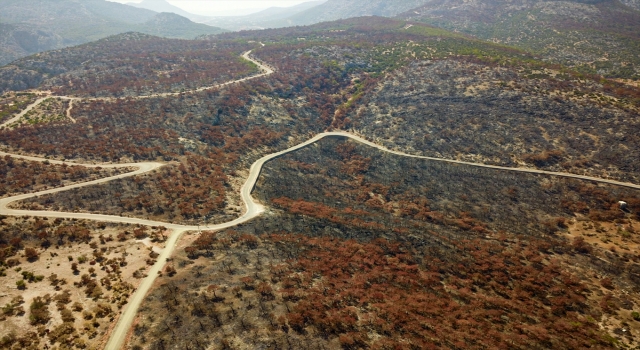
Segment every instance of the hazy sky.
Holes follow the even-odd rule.
[[[187,11],[195,14],[216,16],[214,15],[241,15],[259,11],[263,9],[276,6],[281,7],[286,7],[291,6],[309,1],[309,0],[237,0],[233,1],[227,0],[169,0],[168,2]],[[121,3],[136,2],[140,2],[143,0],[108,0]]]

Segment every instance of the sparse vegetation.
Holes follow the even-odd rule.
[[[10,119],[17,115],[29,105],[37,100],[38,96],[36,94],[19,92],[21,93],[6,93],[0,96],[0,123]]]
[[[24,347],[43,348],[47,346],[98,346],[115,314],[127,303],[128,297],[136,287],[130,277],[133,271],[146,271],[147,267],[143,257],[138,250],[142,243],[135,243],[134,230],[144,231],[153,238],[165,231],[159,227],[155,229],[70,220],[54,219],[6,218],[0,219],[0,264],[4,272],[0,279],[3,283],[0,289],[0,320],[3,325],[0,335],[1,348]],[[27,251],[34,251],[40,255],[37,261],[29,261]],[[126,239],[117,241],[112,238],[122,234]],[[77,258],[69,259],[71,251]],[[88,325],[84,324],[86,320],[93,320]],[[11,269],[5,269],[9,266],[17,266]],[[44,328],[49,329],[48,337]]]

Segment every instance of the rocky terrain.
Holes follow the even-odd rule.
[[[636,0],[622,0],[621,2],[626,5],[630,7],[640,11],[640,1]]]

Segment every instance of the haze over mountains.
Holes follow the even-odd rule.
[[[394,1],[382,0],[372,0],[368,1],[356,0],[329,0],[321,5],[296,15],[291,20],[298,25],[305,25],[335,20],[363,16],[376,16],[391,17],[425,4],[430,0],[398,0]]]
[[[295,16],[304,12],[309,9],[313,9],[327,1],[325,0],[311,1],[289,7],[272,7],[259,12],[243,16],[231,16],[215,17],[208,19],[205,23],[211,25],[216,26],[230,30],[258,29],[284,27],[298,24],[295,20]]]
[[[541,55],[554,62],[580,67],[582,71],[621,77],[636,76],[640,65],[637,43],[640,39],[640,2],[636,0],[613,1],[608,0],[554,1],[522,0],[509,1],[497,0],[478,0],[461,3],[453,0],[405,0],[399,1],[327,0],[312,1],[285,8],[273,7],[248,16],[216,17],[212,18],[187,12],[163,0],[147,0],[127,5],[101,0],[78,1],[74,0],[45,1],[40,0],[0,0],[3,10],[0,14],[0,65],[34,53],[80,44],[115,34],[131,31],[172,38],[193,38],[199,35],[220,33],[224,30],[239,30],[288,27],[361,16],[397,17],[409,21],[416,21],[475,36],[482,39],[517,47]]]
[[[381,0],[364,1],[360,0],[322,0],[308,2],[295,6],[284,8],[271,8],[251,15],[234,17],[217,17],[205,23],[231,30],[276,28],[292,26],[316,24],[322,22],[364,16],[376,16],[391,17],[428,3],[429,0],[399,0],[395,1]]]
[[[243,16],[211,18],[187,12],[171,4],[165,0],[145,0],[139,3],[122,4],[103,0],[90,0],[84,1],[70,0],[47,1],[43,0],[0,0],[3,10],[0,16],[0,66],[20,58],[36,53],[80,44],[100,39],[111,35],[132,31],[165,37],[190,39],[199,35],[216,34],[228,30],[275,28],[299,25],[308,25],[320,22],[366,15],[393,16],[423,4],[426,0],[407,0],[390,2],[383,0],[363,2],[359,0],[338,1],[334,0],[325,0],[313,1],[285,8],[273,7],[251,15]],[[205,23],[201,24],[191,22],[195,21]]]
[[[6,64],[19,58],[36,53],[80,44],[100,39],[112,35],[132,31],[165,37],[191,39],[201,35],[221,33],[222,29],[196,23],[174,14],[161,13],[103,0],[59,0],[55,1],[43,0],[0,0],[0,65]]]
[[[189,19],[196,22],[203,22],[209,19],[209,17],[195,14],[186,11],[178,7],[171,4],[165,0],[144,0],[140,3],[130,2],[126,4],[128,5],[140,8],[146,9],[160,13],[164,12],[169,13],[173,13]]]

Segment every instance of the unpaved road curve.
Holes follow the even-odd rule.
[[[16,210],[8,208],[11,203],[37,196],[55,193],[82,187],[104,183],[114,180],[142,174],[152,171],[162,166],[162,163],[108,164],[81,164],[6,153],[0,151],[0,156],[8,156],[34,161],[48,162],[54,164],[60,164],[79,165],[89,167],[138,167],[136,171],[88,182],[81,183],[44,191],[5,198],[0,200],[0,215],[49,217],[50,218],[82,219],[127,224],[136,224],[148,226],[161,226],[174,230],[166,242],[165,247],[148,274],[131,298],[113,331],[105,349],[121,349],[140,305],[156,278],[159,270],[160,272],[174,251],[176,243],[184,232],[198,230],[199,226],[191,226],[174,224],[141,219],[98,214],[39,211]],[[218,230],[234,226],[252,219],[263,212],[264,208],[250,197],[250,193],[257,179],[257,174],[253,183],[249,185],[249,179],[242,188],[242,193],[246,193],[248,197],[243,197],[246,211],[243,216],[230,222],[213,226],[206,226],[207,229]],[[212,86],[204,87],[182,93],[161,93],[136,97],[136,99],[171,96],[176,96],[186,93],[198,92],[242,82],[270,75],[274,73],[273,69],[267,65],[254,59],[250,56],[252,51],[243,52],[242,57],[257,65],[262,73],[256,75]],[[30,105],[17,116],[0,125],[7,126],[17,121],[30,111],[48,98],[59,98],[69,100],[70,103],[66,113],[68,118],[75,123],[71,115],[74,101],[85,100],[103,100],[112,101],[118,98],[81,98],[65,96],[51,96],[50,91],[46,97],[39,99]]]
[[[69,119],[75,123],[75,119],[71,117],[71,110],[73,106],[73,102],[82,98],[69,97],[67,96],[56,96],[48,95],[38,99],[33,103],[25,108],[21,113],[10,119],[1,124],[0,123],[0,127],[7,127],[12,124],[20,120],[26,114],[46,100],[51,99],[59,99],[66,100],[70,101],[70,103],[66,113],[66,115]]]
[[[247,60],[257,65],[262,72],[258,74],[235,80],[215,85],[198,88],[191,90],[183,92],[157,93],[146,95],[141,96],[133,97],[133,99],[145,99],[159,97],[165,97],[178,96],[187,93],[201,92],[215,88],[221,88],[230,85],[243,82],[272,74],[275,71],[268,66],[250,57],[252,50],[244,52],[241,56]],[[92,98],[91,100],[114,100],[118,98]]]
[[[0,199],[0,215],[23,216],[34,216],[56,218],[68,218],[83,219],[128,224],[137,224],[149,226],[163,226],[173,231],[156,263],[131,298],[118,321],[105,348],[111,350],[121,349],[142,301],[152,286],[157,276],[166,263],[166,259],[172,256],[174,250],[178,240],[184,232],[198,230],[199,226],[188,226],[141,219],[97,214],[17,210],[9,209],[8,205],[13,202],[30,198],[41,195],[55,193],[137,175],[152,171],[162,166],[162,163],[108,164],[80,164],[11,154],[0,152],[0,156],[8,155],[19,158],[36,161],[48,161],[54,164],[60,164],[79,165],[91,167],[139,167],[136,171],[97,180],[39,192]],[[556,176],[578,179],[621,186],[629,188],[640,189],[640,185],[580,175],[523,168],[512,168],[459,161],[412,155],[388,149],[351,133],[340,131],[320,133],[307,141],[282,151],[265,156],[252,164],[248,177],[241,189],[241,197],[245,205],[245,214],[235,220],[218,225],[206,226],[207,230],[219,230],[232,227],[248,221],[260,215],[265,209],[262,205],[256,202],[251,195],[264,165],[271,160],[306,147],[326,137],[346,137],[388,153],[408,157],[508,171]],[[272,74],[273,70],[266,65],[251,58],[250,51],[243,54],[243,57],[259,66],[263,73],[250,77],[218,85],[214,87],[220,87]],[[48,96],[31,105],[21,113],[20,117],[45,99],[59,96]],[[169,93],[138,97],[143,98],[178,95],[181,93]],[[204,91],[213,87],[205,87],[193,91]],[[71,100],[79,100],[79,98],[65,97],[60,97]],[[105,98],[102,100],[116,100],[113,98]]]
[[[161,167],[163,163],[140,163],[136,164],[109,164],[103,165],[89,164],[85,166],[98,167],[136,166],[140,168],[136,171],[107,178],[29,194],[25,194],[7,198],[0,200],[0,214],[15,216],[34,216],[56,218],[69,218],[84,219],[129,224],[137,224],[151,226],[163,226],[173,231],[156,263],[133,295],[117,323],[105,348],[111,350],[119,349],[123,346],[128,332],[135,318],[138,309],[157,276],[166,263],[166,259],[172,255],[178,240],[184,232],[198,230],[199,226],[188,226],[140,219],[97,214],[42,211],[14,210],[7,207],[10,203],[41,195],[55,193],[110,181],[119,178],[124,178],[145,173]],[[302,143],[285,150],[264,156],[252,164],[248,177],[241,189],[241,197],[245,204],[246,213],[237,219],[226,223],[205,227],[210,230],[219,230],[232,227],[248,221],[260,215],[266,209],[254,200],[251,194],[259,177],[264,165],[269,161],[311,145],[326,137],[346,137],[385,152],[400,156],[473,166],[498,170],[566,177],[639,189],[640,185],[579,175],[522,168],[511,168],[412,155],[390,150],[384,147],[347,132],[337,131],[321,133]],[[19,156],[14,156],[20,158],[41,161],[48,161],[42,158]],[[59,161],[49,161],[53,163],[60,164],[65,162]],[[8,153],[0,153],[1,156]]]
[[[76,123],[76,120],[71,116],[71,112],[73,108],[73,104],[76,99],[70,99],[69,101],[69,105],[67,110],[66,113],[67,118],[73,122],[74,123]]]
[[[182,92],[160,93],[131,97],[133,99],[147,99],[159,97],[168,97],[197,92],[200,92],[217,88],[221,88],[230,85],[243,82],[273,74],[274,70],[267,65],[251,57],[252,49],[240,55],[245,59],[257,65],[261,73],[243,78],[219,84],[199,88]],[[37,100],[15,117],[1,124],[0,127],[6,127],[16,122],[20,119],[27,113],[47,99],[50,98],[57,98],[70,101],[70,103],[66,113],[66,116],[74,123],[77,121],[71,116],[71,112],[74,102],[83,100],[90,101],[115,101],[119,99],[115,97],[96,97],[92,98],[88,97],[84,98],[79,97],[61,96],[51,95],[50,92],[44,91],[34,91],[37,93],[47,93],[48,95]]]
[[[329,132],[318,135],[323,137],[330,136],[341,136],[348,137],[356,141],[378,149],[385,152],[401,156],[456,164],[466,165],[491,169],[515,172],[537,174],[561,177],[570,178],[608,184],[636,189],[640,189],[640,185],[595,177],[559,172],[554,172],[528,168],[518,168],[498,166],[446,159],[430,157],[413,155],[391,150],[355,135],[347,132],[338,131],[336,132]]]
[[[19,210],[8,208],[11,203],[43,195],[52,194],[73,189],[109,182],[115,180],[143,174],[155,170],[165,165],[162,163],[151,162],[122,164],[81,164],[43,159],[34,157],[20,156],[0,152],[0,156],[4,156],[8,155],[17,158],[35,161],[49,162],[53,164],[61,164],[85,166],[94,168],[99,167],[105,168],[134,167],[138,168],[137,170],[130,172],[90,181],[72,184],[62,187],[54,188],[33,193],[22,194],[10,197],[0,199],[0,215],[21,216],[32,216],[58,218],[74,218],[79,219],[102,220],[112,222],[131,223],[133,224],[138,223],[153,226],[164,224],[138,219],[115,216],[80,213],[70,213],[46,211],[39,211]]]
[[[640,189],[640,185],[566,173],[544,171],[535,169],[502,167],[482,164],[413,155],[391,150],[350,133],[342,131],[321,133],[302,143],[285,150],[264,156],[252,164],[248,177],[241,189],[241,197],[245,204],[246,212],[242,217],[227,223],[207,227],[211,230],[218,230],[235,226],[248,221],[260,215],[265,209],[261,204],[256,202],[251,194],[259,177],[263,167],[269,161],[311,145],[326,137],[346,137],[382,151],[400,156],[465,165],[499,170],[538,174],[571,178],[615,185],[636,189]],[[169,240],[158,261],[136,292],[121,317],[118,324],[112,334],[106,349],[111,350],[120,349],[124,344],[126,336],[137,313],[139,307],[154,281],[157,274],[162,268],[167,258],[171,256],[180,235],[186,231],[197,229],[184,227],[176,230]]]

